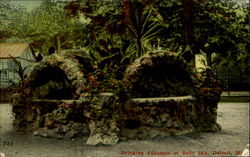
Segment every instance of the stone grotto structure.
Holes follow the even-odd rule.
[[[216,123],[217,113],[217,105],[220,98],[221,89],[207,85],[206,78],[202,77],[202,82],[197,81],[194,77],[196,75],[183,59],[173,53],[161,51],[148,53],[137,60],[128,67],[121,82],[121,90],[113,92],[92,93],[86,92],[87,82],[87,74],[93,71],[94,62],[86,53],[76,50],[68,50],[45,57],[41,62],[35,64],[24,82],[15,89],[12,98],[13,112],[15,116],[14,124],[20,130],[32,131],[34,135],[45,137],[63,138],[68,137],[72,138],[80,135],[89,137],[86,143],[91,145],[104,144],[111,145],[116,143],[121,140],[134,139],[145,139],[175,135],[180,135],[204,131],[220,131],[220,125]]]

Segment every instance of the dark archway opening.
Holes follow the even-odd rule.
[[[181,64],[177,63],[165,63],[152,67],[148,67],[144,69],[141,73],[141,75],[134,85],[133,89],[139,98],[140,97],[157,97],[168,96],[166,97],[173,96],[182,96],[189,95],[193,93],[193,82],[189,73],[188,72]]]
[[[34,80],[30,83],[32,90],[32,95],[34,98],[45,99],[72,99],[74,94],[75,89],[68,78],[64,71],[57,67],[46,67],[37,72]]]

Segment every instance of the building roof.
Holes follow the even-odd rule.
[[[10,58],[11,56],[14,57],[20,57],[25,51],[29,46],[29,43],[27,42],[1,42],[0,45],[0,58]]]

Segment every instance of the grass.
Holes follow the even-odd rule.
[[[220,102],[250,102],[250,97],[244,96],[222,96],[220,100]]]

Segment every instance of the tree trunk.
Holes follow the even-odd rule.
[[[192,14],[193,16],[192,12],[193,8],[193,1],[191,0],[182,0],[182,5],[183,9],[184,17],[182,21],[184,28],[184,35],[186,44],[189,44],[191,47],[190,41],[191,43],[193,29],[192,28],[193,19]]]
[[[60,51],[61,49],[61,47],[60,36],[58,36],[56,37],[57,47],[57,51]]]
[[[199,53],[199,50],[195,44],[194,33],[194,21],[193,13],[194,15],[195,4],[194,0],[182,0],[182,8],[183,6],[184,17],[182,21],[184,28],[184,30],[185,44],[190,46],[190,47],[192,51],[192,59],[193,67],[196,67],[195,59],[195,55]]]
[[[196,54],[193,54],[192,52],[192,64],[195,69],[196,67]]]
[[[120,3],[121,1],[121,5],[122,11],[121,9],[122,17],[122,22],[124,27],[124,31],[127,33],[129,30],[127,26],[130,25],[131,25],[132,15],[132,1],[130,0],[121,0]]]
[[[207,66],[211,68],[212,66],[212,55],[209,51],[208,53],[206,53],[207,62]]]

